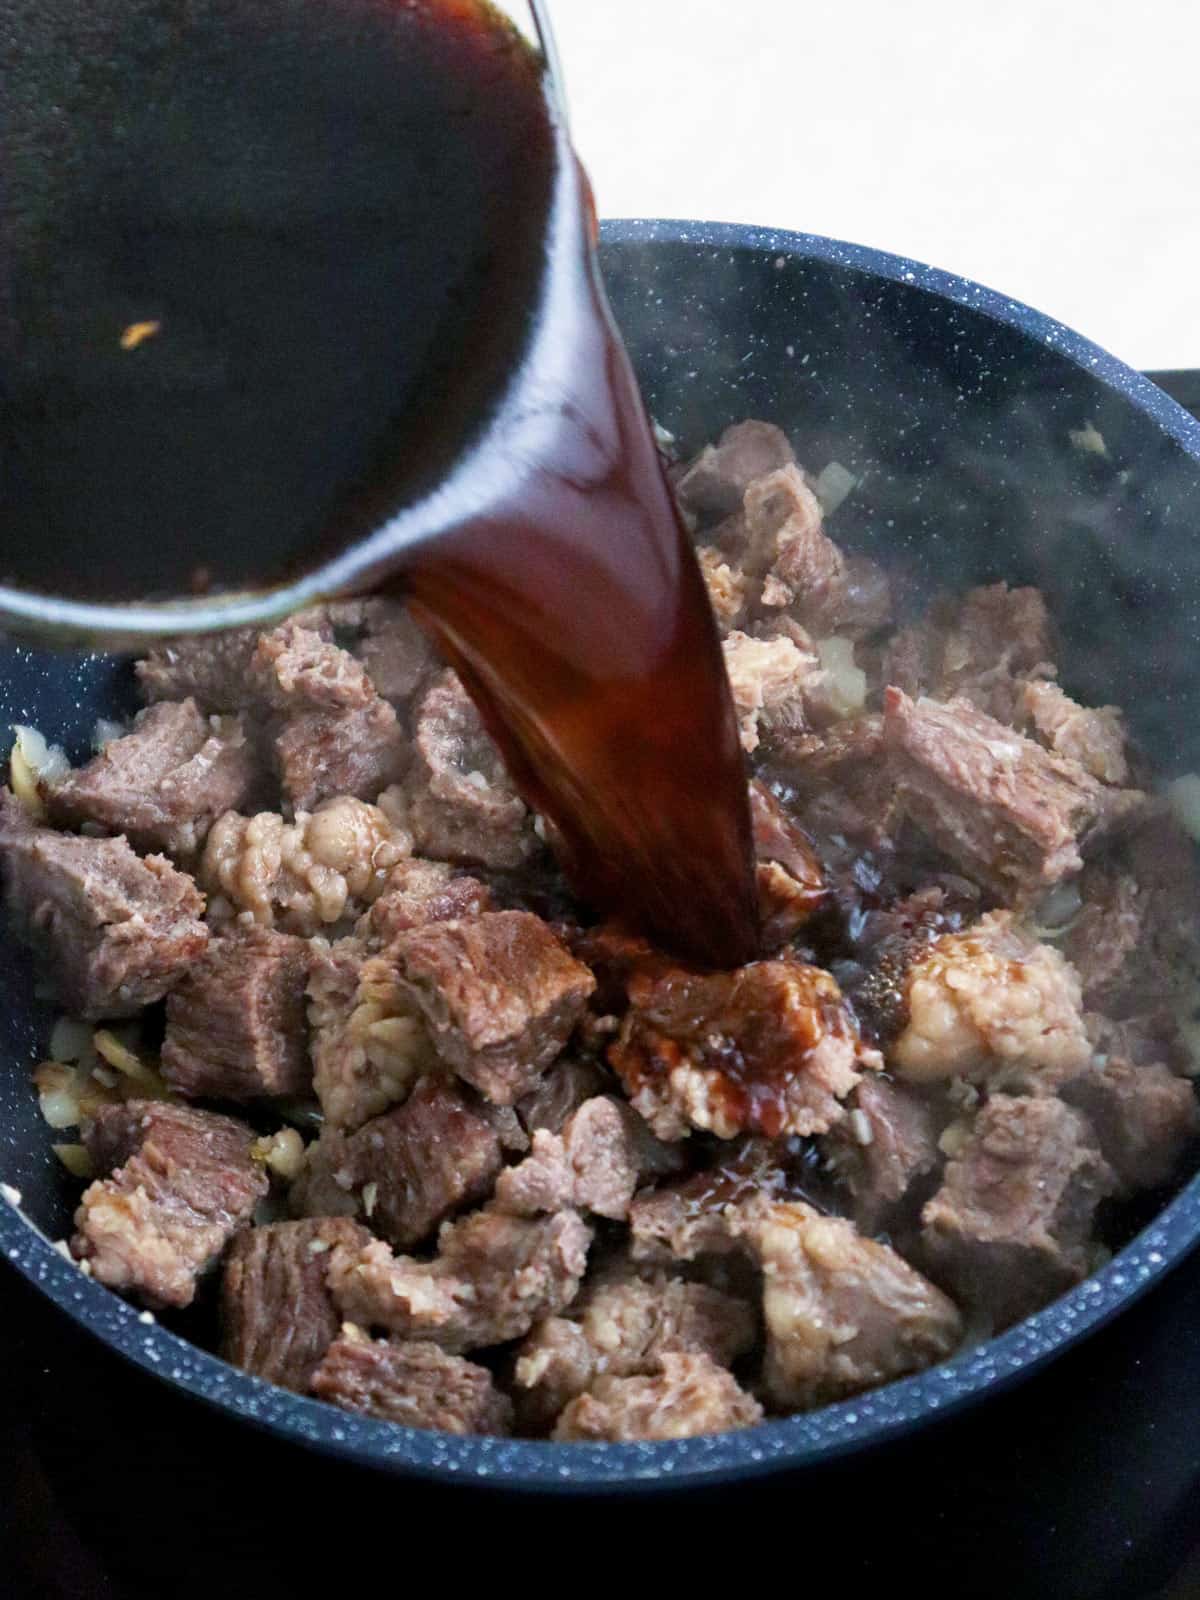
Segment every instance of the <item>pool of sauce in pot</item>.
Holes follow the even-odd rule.
[[[0,580],[35,591],[103,601],[276,586],[370,546],[369,582],[404,591],[465,679],[526,798],[554,823],[574,886],[596,907],[615,907],[656,939],[704,965],[732,966],[758,953],[745,773],[712,613],[597,274],[591,199],[536,53],[482,0],[101,0],[11,0],[10,35],[19,44],[4,72],[6,183],[0,206]]]

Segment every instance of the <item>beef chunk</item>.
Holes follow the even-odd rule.
[[[746,490],[754,480],[794,463],[795,457],[789,441],[781,429],[769,423],[751,420],[727,428],[716,445],[707,445],[676,478],[675,489],[680,503],[687,512],[709,521],[735,513],[741,509]]]
[[[432,644],[406,607],[395,601],[376,597],[359,602],[358,635],[352,649],[365,668],[379,694],[395,704],[407,704],[439,664]]]
[[[203,712],[237,712],[245,706],[252,659],[260,636],[259,628],[249,627],[171,640],[150,650],[146,658],[138,661],[135,669],[141,691],[147,702],[195,700]]]
[[[1059,1076],[1081,1067],[1092,1055],[1083,1018],[1080,985],[1072,968],[1053,947],[1039,943],[1005,911],[990,913],[963,932],[946,934],[916,952],[903,989],[909,1021],[889,1051],[889,1063],[907,1080],[922,1082],[958,1076],[998,1076],[1010,1083],[1041,1073]]]
[[[757,1319],[749,1304],[717,1289],[651,1269],[639,1269],[624,1262],[590,1282],[564,1317],[547,1318],[533,1329],[517,1351],[513,1385],[524,1425],[546,1429],[567,1403],[585,1391],[601,1375],[623,1377],[654,1374],[665,1351],[701,1352],[724,1367],[751,1349],[757,1337]]]
[[[1200,969],[1200,945],[1197,923],[1200,906],[1194,847],[1175,822],[1155,815],[1124,844],[1084,870],[1079,882],[1083,907],[1063,943],[1064,952],[1080,974],[1087,1006],[1122,1019],[1162,1007],[1173,1008],[1187,996]]]
[[[923,1209],[923,1250],[931,1271],[967,1306],[989,1317],[997,1328],[1006,1327],[1052,1300],[1086,1275],[1092,1219],[1099,1200],[1113,1190],[1115,1180],[1084,1118],[1057,1099],[994,1095],[980,1112],[969,1139],[947,1167],[943,1185]]]
[[[395,963],[386,955],[368,955],[361,940],[351,937],[313,954],[308,989],[314,1088],[329,1126],[353,1129],[404,1098],[418,1076],[436,1063],[436,1056],[424,1022],[402,984]]]
[[[52,821],[70,828],[92,823],[108,833],[123,833],[138,850],[156,850],[185,859],[195,855],[216,817],[250,799],[259,783],[258,762],[241,717],[209,718],[190,700],[154,704],[137,715],[131,733],[109,741],[89,764],[70,773],[46,795],[47,810]]]
[[[730,973],[700,974],[677,968],[630,980],[631,1008],[608,1055],[634,1106],[661,1139],[680,1139],[695,1127],[727,1139],[742,1131],[810,1134],[825,1131],[845,1114],[842,1102],[859,1081],[861,1068],[881,1065],[877,1053],[864,1046],[835,981],[827,972],[792,961],[761,961]]]
[[[198,882],[210,893],[209,921],[221,926],[248,913],[255,923],[308,937],[349,916],[358,916],[383,891],[392,867],[408,854],[409,840],[395,832],[383,810],[351,797],[339,797],[322,804],[312,816],[301,814],[288,823],[278,813],[262,812],[250,818],[231,811],[218,819],[210,832],[198,870]]]
[[[1033,679],[1023,684],[1017,701],[1016,716],[1019,725],[1030,728],[1040,742],[1063,757],[1077,761],[1091,776],[1107,784],[1124,784],[1130,775],[1125,751],[1126,739],[1122,714],[1117,707],[1084,708],[1071,699],[1053,682]]]
[[[517,1104],[516,1110],[525,1129],[531,1135],[540,1129],[556,1134],[561,1133],[567,1121],[584,1103],[611,1086],[611,1080],[599,1065],[589,1060],[565,1058],[557,1062]]]
[[[883,720],[875,713],[848,718],[819,733],[803,735],[772,746],[772,766],[785,781],[792,798],[792,808],[804,818],[806,827],[822,839],[843,836],[868,849],[889,846],[900,818],[895,786],[884,755]]]
[[[290,718],[274,741],[284,792],[297,812],[311,810],[328,797],[346,795],[372,800],[402,775],[408,759],[408,742],[390,703],[376,696],[365,704],[342,710],[312,710]]]
[[[898,690],[889,689],[885,698],[884,734],[891,769],[904,810],[968,875],[1009,897],[1035,893],[1082,867],[1081,847],[1095,836],[1140,810],[1146,798],[1138,792],[1106,789],[1076,763],[1051,753],[959,699],[944,705],[927,698],[914,702]]]
[[[433,1074],[420,1080],[404,1104],[369,1121],[352,1134],[327,1126],[307,1152],[305,1166],[291,1193],[292,1211],[310,1215],[340,1214],[361,1216],[380,1235],[399,1248],[413,1247],[427,1238],[441,1221],[487,1196],[502,1165],[501,1142],[490,1116],[453,1083]]]
[[[200,919],[204,903],[192,880],[160,856],[138,857],[124,838],[106,839],[75,836],[32,825],[25,811],[6,791],[0,792],[0,861],[11,928],[43,959],[65,1011],[87,1019],[133,1016],[163,996],[205,949],[209,933]]]
[[[379,1326],[405,1338],[431,1340],[453,1352],[488,1347],[523,1337],[538,1319],[559,1314],[574,1298],[584,1274],[591,1232],[574,1211],[535,1219],[515,1218],[484,1210],[442,1227],[437,1258],[430,1262],[395,1256],[379,1241],[361,1251],[335,1250],[329,1283],[345,1316],[363,1326]]]
[[[527,912],[490,912],[479,917],[433,924],[396,938],[390,952],[428,1025],[437,1053],[462,1077],[497,1105],[512,1105],[527,1092],[562,1049],[596,984],[589,970],[573,958],[545,923]]]
[[[720,631],[724,634],[742,627],[747,620],[749,608],[757,586],[740,565],[715,546],[708,545],[697,548],[697,555]]]
[[[1099,1143],[1101,1152],[1126,1191],[1157,1187],[1171,1180],[1188,1145],[1200,1131],[1200,1112],[1192,1082],[1175,1076],[1162,1058],[1147,1057],[1146,1042],[1140,1031],[1099,1018],[1089,1018],[1090,1030],[1098,1048],[1082,1071],[1062,1082],[1058,1091],[1062,1099],[1085,1115]]]
[[[572,1207],[614,1220],[625,1220],[636,1188],[646,1178],[679,1169],[669,1147],[659,1143],[632,1108],[614,1097],[600,1096],[585,1102],[566,1122],[560,1136],[541,1128],[533,1134],[532,1153],[521,1163],[503,1172],[496,1186],[496,1208],[521,1216]]]
[[[253,926],[211,941],[203,955],[193,963],[168,997],[166,1033],[162,1050],[163,1075],[170,1086],[183,1095],[239,1101],[268,1096],[302,1096],[311,1086],[305,1013],[305,989],[308,977],[309,948],[304,940]]]
[[[415,709],[412,765],[404,783],[408,820],[418,851],[440,859],[501,869],[515,869],[530,860],[540,847],[527,808],[514,789],[495,746],[483,728],[479,715],[456,674],[445,670],[426,689]]]
[[[633,1200],[630,1210],[631,1252],[635,1260],[657,1263],[690,1262],[704,1256],[726,1254],[737,1248],[729,1228],[730,1207],[734,1202],[719,1192],[713,1195],[707,1174],[700,1174],[681,1185],[643,1192]]]
[[[731,1374],[700,1352],[666,1352],[660,1357],[657,1372],[648,1376],[598,1378],[589,1391],[569,1403],[559,1418],[552,1437],[560,1441],[603,1442],[685,1438],[752,1426],[762,1420],[761,1406],[741,1388]]]
[[[408,1427],[430,1429],[457,1435],[504,1435],[511,1431],[511,1403],[496,1388],[490,1371],[427,1343],[370,1339],[349,1325],[330,1346],[312,1378],[312,1392],[321,1399],[345,1409]]]
[[[757,867],[757,883],[764,949],[774,952],[790,941],[829,900],[820,863],[808,839],[766,787],[757,781],[749,785]]]
[[[855,1092],[851,1115],[832,1130],[824,1145],[850,1195],[854,1222],[863,1233],[894,1232],[911,1224],[942,1163],[938,1139],[946,1118],[936,1110],[933,1102],[905,1086],[876,1075],[865,1076]]]
[[[939,599],[922,622],[895,635],[885,654],[882,679],[915,699],[923,695],[942,701],[961,698],[1002,723],[1013,724],[1024,719],[1023,700],[1026,684],[1053,675],[1058,644],[1043,596],[1034,588],[1010,589],[1004,582],[970,591],[960,599]]]
[[[331,1251],[335,1245],[364,1248],[371,1235],[346,1218],[323,1217],[311,1220],[274,1223],[246,1229],[235,1238],[225,1262],[221,1303],[222,1354],[230,1363],[265,1380],[305,1394],[313,1374],[340,1327],[340,1319],[325,1283]]]
[[[291,618],[260,637],[250,661],[248,689],[265,708],[287,714],[311,711],[334,712],[368,707],[377,697],[375,688],[361,663],[323,634]]]
[[[764,1276],[763,1309],[768,1337],[763,1379],[771,1401],[783,1410],[815,1407],[922,1369],[950,1355],[962,1337],[962,1321],[953,1303],[888,1246],[865,1238],[846,1219],[822,1216],[805,1204],[754,1200],[739,1208],[732,1225],[735,1235],[745,1240],[760,1263]]]
[[[77,1231],[70,1245],[76,1258],[89,1261],[94,1278],[112,1288],[134,1294],[149,1305],[183,1307],[192,1303],[198,1277],[213,1265],[234,1233],[249,1221],[255,1206],[268,1189],[267,1177],[251,1155],[254,1131],[235,1119],[162,1101],[131,1101],[99,1108],[94,1120],[84,1125],[83,1138],[100,1177],[86,1189],[74,1219]]]
[[[744,751],[755,752],[764,736],[769,737],[773,730],[803,731],[809,725],[806,696],[810,682],[821,673],[816,651],[804,651],[789,637],[759,639],[735,629],[723,641],[723,653]]]
[[[448,864],[414,857],[400,862],[391,870],[382,893],[360,920],[356,930],[357,936],[377,947],[386,947],[397,935],[431,923],[471,917],[496,908],[490,888],[476,879],[462,874]]]

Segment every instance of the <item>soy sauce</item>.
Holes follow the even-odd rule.
[[[88,600],[127,600],[278,587],[305,573],[403,591],[463,676],[523,793],[555,826],[562,858],[580,893],[696,961],[731,966],[755,955],[757,932],[745,774],[712,614],[597,273],[591,199],[537,54],[484,0],[108,0],[7,0],[15,51],[6,70],[0,338],[0,582]]]

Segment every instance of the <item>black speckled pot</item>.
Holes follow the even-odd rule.
[[[1193,531],[1200,518],[1200,426],[1150,382],[1055,322],[979,286],[895,257],[812,237],[696,223],[609,223],[603,249],[611,293],[654,414],[688,447],[747,414],[774,418],[791,430],[806,464],[838,459],[865,477],[833,524],[850,547],[881,552],[908,574],[914,591],[1005,578],[1043,585],[1067,633],[1068,687],[1130,707],[1136,731],[1168,772],[1200,768],[1200,563]],[[308,1447],[393,1472],[527,1489],[662,1487],[766,1472],[858,1450],[996,1392],[1110,1319],[1191,1249],[1200,1233],[1200,1178],[1192,1180],[1103,1271],[1023,1325],[933,1371],[814,1414],[716,1438],[627,1446],[565,1446],[445,1437],[361,1420],[246,1377],[86,1279],[48,1243],[68,1231],[72,1187],[56,1164],[27,1079],[49,1026],[19,952],[7,948],[0,975],[7,1042],[0,1071],[0,1179],[21,1197],[0,1203],[0,1251],[68,1315],[139,1366],[222,1410]],[[95,717],[130,702],[127,668],[105,657],[71,660],[0,649],[0,723],[31,722],[81,752]],[[1068,435],[1092,423],[1107,453],[1084,452]]]

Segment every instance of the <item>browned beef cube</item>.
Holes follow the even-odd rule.
[[[757,581],[748,575],[737,559],[713,545],[703,545],[697,548],[697,555],[719,629],[723,635],[742,627],[748,621],[750,607],[757,594]]]
[[[288,714],[307,711],[333,712],[365,707],[377,698],[376,691],[363,665],[329,638],[293,619],[286,621],[260,637],[250,662],[247,690],[266,708]]]
[[[48,814],[58,825],[74,827],[92,823],[107,833],[122,833],[140,850],[158,850],[185,859],[195,856],[216,817],[251,798],[260,782],[259,763],[241,717],[209,718],[190,700],[152,704],[138,715],[130,734],[111,740],[87,766],[71,772],[45,795]]]
[[[779,734],[806,732],[810,725],[808,701],[810,689],[824,678],[815,649],[803,649],[789,637],[758,638],[734,629],[723,639],[723,655],[743,748],[748,754],[757,750],[763,739],[771,740]]]
[[[914,699],[924,695],[943,701],[958,697],[1005,724],[1024,722],[1023,698],[1027,682],[1034,683],[1053,674],[1058,645],[1042,592],[1032,588],[1011,589],[1003,582],[969,591],[963,598],[936,601],[925,620],[895,635],[885,651],[882,673],[884,684],[895,686]]]
[[[530,1088],[561,1051],[596,984],[591,972],[573,957],[545,923],[528,912],[511,911],[431,925],[396,938],[389,952],[425,1017],[437,1052],[457,1073],[497,1105],[513,1105]]]
[[[383,892],[359,922],[355,933],[376,948],[386,948],[397,935],[431,923],[478,915],[495,908],[494,897],[487,886],[446,863],[429,861],[414,856],[397,864],[389,874]]]
[[[1093,1017],[1089,1020],[1097,1048],[1084,1069],[1058,1087],[1061,1098],[1084,1114],[1096,1136],[1103,1155],[1125,1190],[1152,1188],[1167,1183],[1173,1176],[1187,1147],[1200,1131],[1200,1111],[1192,1081],[1175,1076],[1156,1048],[1156,1041],[1147,1040],[1140,1029]]]
[[[710,521],[740,510],[746,489],[756,479],[795,462],[794,452],[783,430],[769,423],[751,420],[726,428],[716,446],[709,445],[676,477],[675,490],[680,503],[688,512]]]
[[[0,857],[8,916],[16,934],[31,945],[45,964],[64,1010],[86,1019],[131,1016],[161,998],[203,952],[209,932],[200,918],[205,904],[192,879],[161,856],[138,857],[124,838],[106,839],[75,836],[32,825],[25,811],[4,790],[0,798]]]
[[[362,601],[357,640],[351,647],[361,661],[380,695],[396,704],[407,703],[438,666],[438,660],[428,637],[401,603],[376,597]]]
[[[914,702],[898,690],[889,689],[885,699],[884,733],[891,768],[904,809],[914,822],[969,875],[1005,896],[1034,894],[1082,867],[1081,847],[1117,822],[1137,814],[1146,800],[1139,792],[1107,789],[1076,763],[1053,754],[959,699],[944,705],[927,698]]]
[[[656,1373],[647,1376],[598,1378],[589,1391],[566,1405],[552,1436],[559,1441],[616,1442],[686,1438],[749,1427],[762,1420],[762,1410],[757,1401],[740,1387],[731,1374],[700,1352],[666,1352],[660,1357]]]
[[[274,1223],[244,1230],[233,1242],[224,1265],[221,1306],[222,1355],[235,1366],[285,1388],[307,1394],[311,1377],[339,1331],[340,1319],[326,1284],[331,1249],[336,1245],[363,1248],[371,1236],[348,1219],[323,1217],[310,1220]]]
[[[1084,1118],[1057,1099],[994,1095],[979,1114],[970,1138],[947,1167],[943,1185],[923,1209],[923,1248],[931,1270],[951,1288],[964,1306],[988,1316],[999,1329],[1033,1312],[1083,1278],[1088,1270],[1088,1247],[1095,1208],[1116,1182]]]
[[[182,1307],[192,1303],[198,1278],[214,1264],[235,1232],[247,1223],[269,1184],[262,1167],[252,1159],[253,1130],[235,1119],[167,1102],[133,1100],[100,1108],[94,1120],[83,1127],[83,1138],[99,1176],[85,1191],[75,1217],[77,1231],[70,1245],[76,1258],[90,1262],[92,1276],[109,1287],[133,1294],[150,1305]]]
[[[694,1127],[727,1139],[744,1130],[776,1135],[823,1133],[846,1113],[842,1103],[859,1081],[862,1066],[881,1066],[878,1054],[864,1045],[834,979],[827,972],[792,961],[761,961],[729,973],[701,974],[678,968],[630,979],[631,1008],[608,1055],[633,1104],[660,1139],[680,1139]]]
[[[477,711],[455,672],[441,672],[420,697],[414,712],[413,759],[404,784],[408,819],[417,851],[436,858],[504,870],[520,867],[539,851],[529,811],[514,789],[496,746],[485,731]]]
[[[803,1169],[798,1174],[793,1164],[794,1142],[747,1136],[723,1147],[714,1166],[696,1171],[682,1182],[640,1192],[630,1207],[630,1254],[635,1261],[663,1264],[729,1255],[742,1249],[730,1230],[737,1208],[756,1197],[785,1198],[808,1192],[812,1173]]]
[[[432,1341],[453,1352],[489,1347],[522,1337],[541,1318],[557,1315],[574,1299],[583,1278],[591,1232],[574,1211],[534,1219],[514,1218],[485,1209],[442,1227],[437,1258],[430,1262],[394,1255],[380,1240],[360,1251],[335,1249],[328,1281],[344,1315],[361,1326],[379,1326],[404,1338]]]
[[[260,636],[259,628],[249,627],[171,640],[150,650],[147,656],[135,665],[141,693],[148,702],[194,698],[204,712],[237,712],[246,706],[250,664]]]
[[[274,741],[284,791],[296,811],[312,811],[323,799],[345,795],[372,800],[401,776],[408,758],[408,742],[390,703],[376,696],[361,706],[332,711],[314,710],[292,717]]]
[[[349,1326],[329,1348],[312,1379],[312,1392],[319,1398],[344,1409],[405,1426],[461,1435],[502,1435],[511,1432],[511,1403],[496,1387],[490,1371],[427,1343],[371,1339]]]
[[[895,786],[885,757],[882,718],[874,713],[850,717],[820,732],[803,735],[773,746],[772,760],[795,793],[795,806],[807,829],[823,839],[842,835],[868,848],[887,847],[900,819]]]
[[[948,1356],[962,1339],[962,1321],[954,1304],[887,1245],[862,1237],[847,1219],[823,1216],[805,1204],[755,1199],[738,1208],[732,1231],[749,1245],[763,1271],[763,1311],[768,1337],[763,1379],[771,1401],[783,1410],[815,1407],[925,1368]]]
[[[1108,784],[1124,784],[1129,777],[1124,724],[1120,710],[1115,707],[1085,708],[1076,703],[1053,682],[1033,678],[1022,685],[1016,707],[1018,725],[1029,727],[1038,740],[1063,757],[1076,760],[1095,778]]]
[[[302,1096],[312,1088],[305,1005],[310,948],[306,940],[253,926],[210,941],[204,955],[192,965],[168,998],[166,1032],[162,1050],[162,1071],[169,1085],[184,1096],[240,1101],[270,1096]]]
[[[358,937],[338,941],[312,955],[308,992],[314,1088],[329,1126],[351,1129],[403,1099],[417,1078],[437,1061],[424,1021],[401,980],[397,967],[388,954],[371,955]]]
[[[644,1179],[680,1169],[670,1147],[657,1141],[635,1111],[621,1100],[600,1095],[586,1102],[568,1118],[560,1135],[541,1129],[534,1133],[532,1153],[524,1161],[502,1173],[496,1185],[495,1208],[522,1216],[572,1207],[614,1220],[625,1220],[636,1189]]]
[[[666,1351],[703,1352],[719,1365],[727,1366],[751,1349],[757,1337],[757,1316],[746,1302],[714,1288],[622,1262],[590,1282],[564,1317],[550,1318],[536,1326],[518,1349],[513,1384],[524,1425],[545,1430],[568,1402],[586,1390],[601,1373],[621,1377],[653,1374]]]
[[[757,883],[764,950],[776,951],[789,942],[829,900],[822,869],[811,843],[768,789],[756,780],[749,785],[757,867]]]
[[[853,1111],[828,1137],[825,1146],[852,1198],[853,1218],[862,1233],[894,1232],[914,1222],[921,1202],[930,1191],[943,1159],[937,1142],[946,1118],[929,1098],[876,1074],[865,1076],[855,1092]]]
[[[555,1134],[561,1133],[567,1121],[585,1102],[605,1091],[613,1083],[608,1074],[595,1062],[585,1059],[564,1058],[557,1062],[517,1104],[516,1109],[524,1128],[531,1135],[540,1129]]]
[[[397,1247],[406,1248],[420,1243],[446,1218],[487,1195],[502,1164],[501,1141],[489,1115],[452,1082],[433,1074],[420,1081],[404,1104],[368,1122],[351,1135],[328,1126],[308,1151],[305,1168],[292,1190],[292,1210],[306,1215],[355,1214]]]

